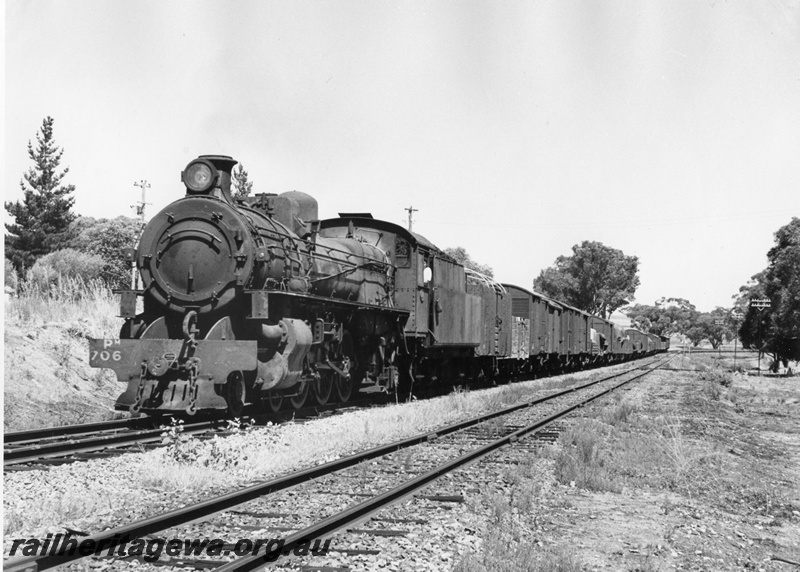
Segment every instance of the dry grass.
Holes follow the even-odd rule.
[[[512,405],[579,382],[572,376],[564,378],[507,385],[480,391],[457,390],[448,395],[437,398],[411,402],[388,408],[365,409],[338,416],[297,424],[270,426],[221,440],[202,441],[190,438],[172,454],[156,451],[145,454],[142,473],[165,489],[181,488],[190,481],[199,486],[211,485],[221,477],[242,482],[272,477],[315,464],[330,461],[355,452],[406,438],[491,411]]]
[[[562,553],[549,569],[567,566],[585,557],[607,569],[648,571],[674,569],[758,569],[775,553],[796,560],[797,484],[796,449],[798,389],[796,379],[745,376],[716,366],[704,354],[695,364],[686,359],[685,372],[655,373],[642,387],[589,406],[554,445],[543,448],[538,455],[546,470],[536,476],[538,485],[526,485],[525,471],[510,471],[497,481],[501,492],[491,490],[481,494],[481,515],[486,521],[481,544],[474,554],[464,554],[456,569],[466,571],[544,569],[536,558],[564,543],[563,534],[571,534],[572,553]],[[558,499],[571,499],[583,513],[558,512]],[[525,548],[518,531],[528,526],[528,537],[541,542],[539,547]],[[620,505],[626,518],[594,511],[596,506],[611,510]],[[763,546],[746,540],[764,537]],[[581,515],[598,520],[580,521]],[[584,561],[582,569],[595,569]],[[605,491],[595,494],[574,490]]]
[[[551,547],[543,548],[537,545],[524,542],[509,543],[505,534],[500,530],[492,528],[484,535],[480,552],[465,554],[453,567],[454,572],[580,572],[583,568],[573,549],[567,546]]]
[[[508,572],[521,570],[575,572],[584,569],[571,546],[559,544],[543,544],[533,532],[530,520],[536,521],[537,515],[544,507],[546,493],[554,485],[547,461],[535,456],[524,458],[516,465],[512,464],[500,475],[495,484],[497,488],[490,488],[482,494],[469,500],[469,508],[477,520],[485,523],[480,536],[480,542],[472,550],[462,553],[452,569],[459,572]]]
[[[49,289],[44,291],[27,283],[21,284],[18,295],[5,302],[5,319],[7,323],[29,326],[37,326],[53,322],[69,324],[72,329],[71,333],[77,337],[115,337],[118,333],[122,320],[117,317],[119,310],[118,298],[100,280],[86,281],[79,278],[60,278]]]
[[[751,431],[738,428],[747,424],[747,418],[740,414],[756,405],[778,414],[789,414],[798,401],[795,387],[747,389],[751,379],[717,368],[709,368],[704,370],[679,398],[679,407],[665,411],[661,405],[651,401],[641,405],[618,397],[616,404],[594,407],[587,411],[587,417],[576,422],[561,435],[556,445],[545,449],[541,455],[554,461],[554,475],[560,483],[594,491],[620,492],[624,488],[638,488],[679,491],[691,496],[698,492],[698,483],[713,483],[727,477],[717,473],[721,455],[727,454],[727,448],[720,449],[719,441],[736,439],[744,446],[752,446],[763,457],[778,455],[776,448],[754,437]],[[763,507],[760,497],[777,497],[768,491],[753,491],[754,505]]]
[[[536,381],[503,386],[475,392],[459,390],[442,397],[402,404],[389,408],[362,410],[320,422],[305,423],[297,432],[291,425],[282,431],[278,441],[267,444],[253,454],[245,465],[258,473],[269,470],[285,462],[289,466],[296,464],[300,459],[322,454],[331,457],[337,457],[353,451],[405,438],[481,414],[526,401],[548,392],[542,387],[562,387],[577,383],[573,377],[546,382]]]
[[[190,470],[184,470],[166,457],[163,449],[155,452],[154,457],[144,460],[136,480],[138,484],[144,488],[160,491],[171,491],[184,489],[189,490],[200,490],[216,483],[231,480],[229,474],[224,471],[202,466],[195,466]]]
[[[681,421],[675,412],[666,415],[655,414],[624,400],[612,405],[595,409],[589,417],[578,421],[562,433],[557,444],[544,450],[542,455],[554,461],[554,474],[557,481],[563,484],[598,492],[606,491],[618,493],[626,487],[636,487],[676,489],[684,487],[698,472],[703,459],[715,454],[711,447],[701,447],[687,437]]]
[[[610,440],[610,427],[596,420],[586,419],[572,426],[560,436],[558,446],[549,449],[545,454],[554,460],[554,473],[557,481],[567,485],[594,491],[605,491],[620,492],[620,486],[611,473],[611,459],[606,445]]]
[[[5,538],[14,535],[19,536],[21,531],[41,530],[45,528],[61,531],[60,526],[68,526],[83,519],[114,512],[119,506],[123,506],[126,499],[113,494],[91,495],[86,495],[85,491],[58,487],[40,499],[33,506],[26,506],[23,512],[12,507],[4,506],[3,528]]]

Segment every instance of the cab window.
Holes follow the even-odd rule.
[[[395,246],[395,265],[399,268],[407,268],[411,266],[410,250],[409,243],[404,239],[397,236]]]

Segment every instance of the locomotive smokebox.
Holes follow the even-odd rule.
[[[256,264],[263,260],[256,258],[256,237],[248,220],[240,215],[231,196],[231,170],[238,162],[225,155],[203,155],[191,161],[181,174],[188,195],[171,204],[153,217],[141,235],[137,256],[137,266],[141,274],[145,293],[145,306],[162,308],[182,315],[189,310],[196,310],[200,316],[221,314],[236,298],[236,292],[250,280]]]

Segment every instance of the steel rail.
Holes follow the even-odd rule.
[[[163,432],[162,425],[172,417],[143,417],[138,418],[41,429],[4,434],[4,467],[33,462],[38,459],[46,459],[64,457],[72,453],[84,453],[103,450],[110,447],[117,448],[138,442],[149,443],[157,441],[155,435]],[[344,404],[334,403],[323,405],[314,405],[295,410],[289,410],[243,417],[242,420],[285,422],[295,419],[312,418],[332,412],[357,407],[379,404],[381,400],[373,399],[367,400],[355,400]],[[221,425],[228,418],[215,416],[197,416],[197,422],[184,425],[183,433],[195,433],[192,428],[196,426],[203,430]],[[139,435],[152,435],[152,438],[134,439],[132,431],[139,431]],[[69,438],[79,438],[92,436],[96,437],[78,440]]]
[[[289,488],[316,478],[334,473],[365,461],[376,458],[453,433],[489,420],[518,411],[635,371],[644,369],[651,362],[591,382],[568,388],[546,396],[475,417],[438,429],[302,470],[192,505],[79,539],[92,542],[98,547],[95,553],[106,551],[137,538],[212,515],[272,493]],[[3,562],[3,569],[10,571],[29,571],[42,570],[65,564],[89,555],[74,554],[52,554],[12,558]]]
[[[436,467],[421,475],[383,493],[337,513],[286,537],[274,552],[260,551],[256,555],[247,556],[215,568],[216,572],[243,572],[259,568],[283,555],[287,555],[300,544],[340,530],[413,494],[445,474],[483,457],[530,434],[545,428],[575,410],[645,375],[658,368],[662,364],[585,399],[554,414],[515,431],[507,435]]]
[[[96,441],[84,441],[91,444],[84,447],[79,446],[85,442],[70,441],[67,437],[81,437],[104,432],[111,432],[121,430],[150,430],[157,431],[170,416],[162,417],[142,417],[91,423],[50,427],[39,429],[5,433],[3,437],[4,445],[4,467],[34,462],[38,459],[48,459],[66,457],[72,453],[86,453],[104,450],[114,442],[110,436],[106,442],[99,434]],[[312,405],[294,410],[284,410],[276,412],[251,412],[243,418],[256,420],[260,423],[268,421],[283,422],[297,418],[312,418],[317,415],[354,407],[372,406],[380,403],[379,399],[373,398],[344,402],[333,402],[322,405]],[[211,415],[197,415],[197,422],[206,421],[221,422],[228,418]],[[39,455],[24,455],[23,446],[25,451],[40,451]],[[120,438],[120,444],[112,448],[124,447],[125,439]],[[53,439],[59,440],[46,443],[39,442]],[[155,439],[141,442],[152,443]],[[42,449],[34,449],[38,445]],[[55,443],[66,444],[61,446]]]
[[[681,347],[677,346],[668,351],[672,353],[699,354],[736,354],[734,353],[743,354],[757,354],[759,350],[747,349],[737,349],[739,350],[727,349],[697,348],[688,348],[684,351]]]
[[[164,428],[156,428],[99,435],[83,439],[71,439],[48,443],[36,444],[8,449],[4,449],[3,459],[4,467],[33,462],[44,459],[67,456],[72,454],[93,452],[111,448],[118,448],[137,444],[151,443],[161,441]],[[212,420],[184,425],[182,429],[182,434],[192,434],[206,431],[220,426],[220,420]]]
[[[34,441],[71,435],[89,434],[103,431],[123,429],[142,429],[151,428],[155,422],[153,418],[140,417],[127,419],[71,425],[49,427],[45,428],[4,433],[3,438],[4,444]]]

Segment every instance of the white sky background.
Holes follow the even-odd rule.
[[[800,2],[795,0],[708,2],[667,0],[642,2],[546,1],[176,1],[6,0],[5,7],[5,200],[20,199],[19,181],[30,164],[26,149],[47,114],[55,118],[55,139],[65,150],[62,164],[71,167],[65,182],[77,185],[75,212],[94,217],[136,216],[130,206],[141,198],[134,181],[149,180],[148,216],[184,195],[179,172],[197,154],[229,154],[244,164],[258,192],[305,191],[319,200],[321,219],[356,210],[404,225],[409,204],[414,206],[414,228],[442,248],[463,245],[475,260],[492,265],[497,279],[528,287],[538,273],[583,240],[596,240],[641,259],[637,302],[651,304],[662,295],[687,298],[703,310],[729,305],[739,286],[765,267],[774,232],[800,213]]]

